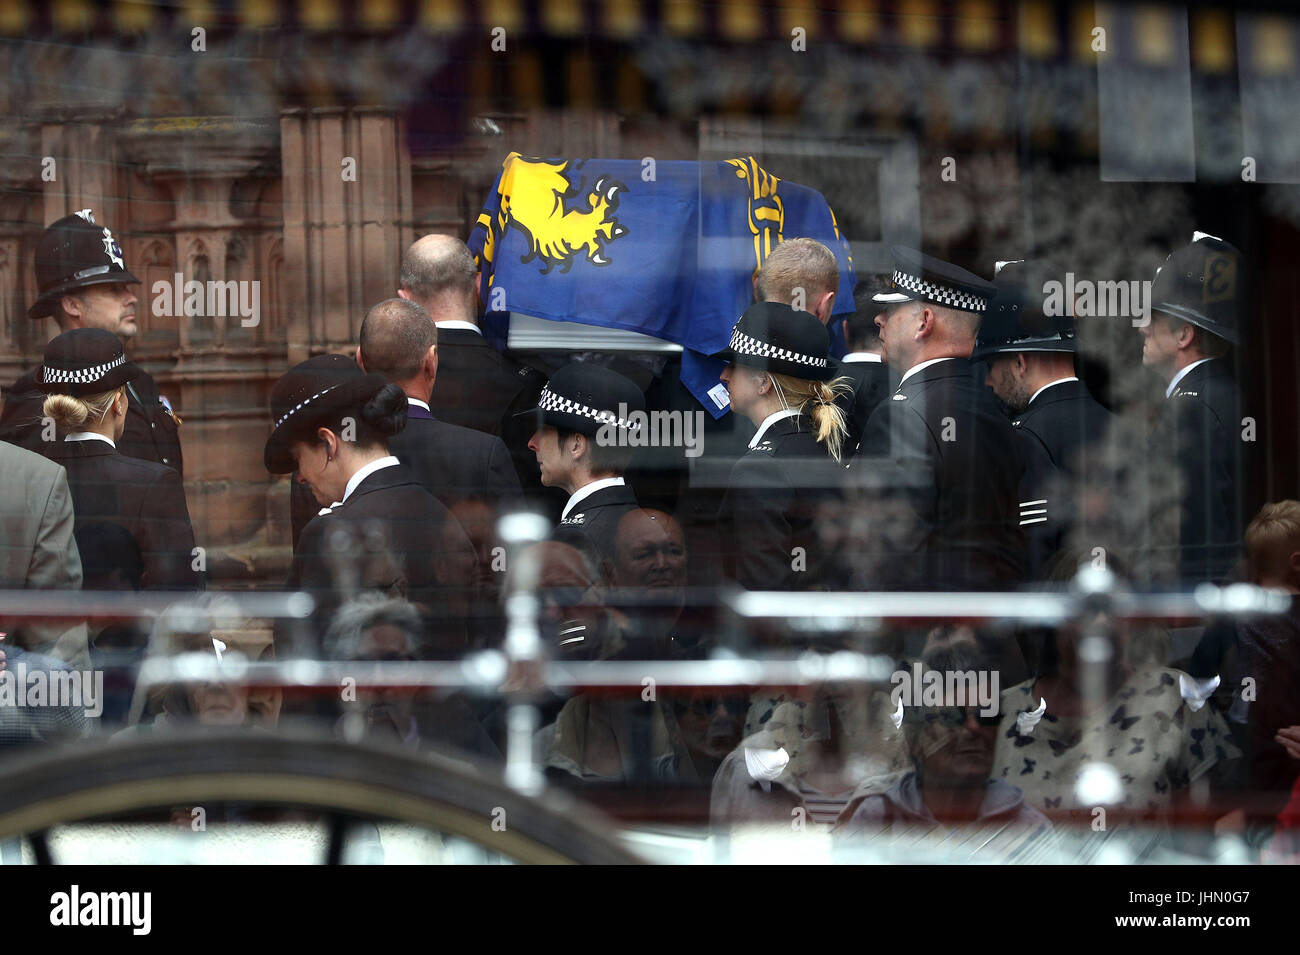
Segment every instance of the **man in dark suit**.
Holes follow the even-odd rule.
[[[27,313],[32,320],[52,315],[62,332],[83,327],[104,329],[117,335],[125,343],[139,332],[135,319],[136,293],[130,288],[140,281],[125,268],[121,248],[108,228],[96,225],[90,209],[60,219],[48,227],[37,244],[35,269],[40,295]],[[141,369],[140,375],[129,384],[126,426],[118,445],[122,454],[164,465],[183,475],[183,462],[178,430],[179,422],[151,376]],[[0,438],[37,452],[52,438],[42,422],[41,407],[44,399],[33,369],[7,390],[0,420]]]
[[[1088,484],[1088,463],[1110,426],[1112,414],[1093,398],[1086,385],[1075,375],[1076,336],[1072,315],[1047,315],[1041,290],[1045,279],[1056,273],[1049,264],[1019,261],[1004,264],[993,280],[997,290],[980,328],[972,360],[987,362],[986,384],[1015,415],[1012,424],[1029,445],[1026,478],[1022,486],[1020,523],[1029,536],[1035,578],[1049,573],[1061,547],[1078,552],[1082,542],[1070,538],[1078,529],[1080,495]]]
[[[504,443],[496,436],[441,420],[432,412],[432,395],[441,390],[441,334],[426,311],[412,300],[389,299],[371,308],[362,324],[356,359],[363,370],[375,372],[402,389],[408,397],[407,426],[390,440],[389,450],[408,466],[423,485],[450,509],[465,498],[480,497],[501,508],[517,504],[521,487]]]
[[[389,451],[411,470],[418,481],[456,516],[473,545],[480,592],[473,614],[471,641],[476,645],[495,644],[503,631],[499,607],[499,583],[504,566],[494,555],[496,520],[522,505],[521,485],[507,448],[497,436],[441,421],[431,412],[429,403],[440,377],[439,332],[427,312],[414,301],[392,298],[373,307],[362,322],[357,364],[403,389],[408,398],[406,427],[389,439]]]
[[[441,420],[501,437],[510,448],[524,448],[528,435],[512,414],[534,404],[546,376],[517,362],[488,344],[477,323],[478,279],[474,258],[465,244],[451,235],[429,234],[413,243],[402,258],[398,296],[423,306],[438,328],[439,383],[429,400],[430,411]],[[535,478],[535,470],[529,467],[526,454],[520,479]]]
[[[882,357],[902,375],[897,391],[872,414],[851,476],[866,495],[877,526],[865,539],[875,552],[862,581],[870,589],[893,587],[933,590],[1014,588],[1027,573],[1026,537],[1018,522],[1019,489],[1025,467],[1024,450],[991,393],[972,377],[969,361],[981,317],[994,290],[993,285],[965,270],[910,249],[894,247],[895,267],[889,290],[873,296],[884,307],[876,319],[881,331]]]
[[[617,558],[617,532],[622,516],[638,508],[636,497],[624,478],[632,450],[629,433],[646,425],[644,396],[634,383],[611,369],[588,363],[572,363],[559,368],[543,388],[536,408],[520,414],[521,419],[536,426],[527,446],[536,456],[544,486],[562,488],[570,494],[553,539],[581,548],[598,562],[604,580],[609,581]]]
[[[1220,239],[1199,233],[1193,242],[1172,254],[1152,282],[1150,319],[1143,328],[1143,363],[1167,380],[1161,435],[1173,445],[1182,486],[1180,517],[1179,578],[1186,584],[1227,579],[1237,560],[1245,521],[1254,513],[1256,501],[1249,500],[1249,454],[1254,445],[1243,440],[1243,414],[1239,390],[1227,357],[1230,347],[1238,342],[1238,313],[1243,299],[1244,265],[1237,249]]]

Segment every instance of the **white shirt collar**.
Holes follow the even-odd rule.
[[[573,493],[568,500],[562,512],[561,519],[566,519],[576,505],[594,493],[607,487],[624,486],[625,482],[624,477],[615,477],[596,480],[586,485]]]
[[[748,446],[751,449],[755,448],[768,428],[776,422],[785,418],[799,415],[799,409],[783,409],[766,417],[760,425]]]
[[[473,331],[481,335],[482,333],[478,326],[472,323],[462,320],[447,320],[435,322],[436,327],[440,329],[457,329]]]
[[[1042,392],[1055,385],[1078,380],[1077,376],[1069,376],[1051,382],[1043,386],[1034,393],[1029,400],[1028,404],[1032,405],[1033,402]]]
[[[880,354],[871,352],[853,352],[846,355],[841,359],[841,363],[869,362],[882,363],[882,357]]]
[[[428,403],[419,399],[408,396],[408,404],[415,405],[427,411],[431,412],[431,409]]]
[[[954,356],[944,356],[944,357],[929,359],[913,366],[906,371],[902,376],[899,383],[900,385],[910,377],[925,368],[941,361],[952,360],[956,360]]]
[[[1204,363],[1211,360],[1211,358],[1204,358],[1190,364],[1181,369],[1172,379],[1166,391],[1165,397],[1169,398],[1172,394],[1182,379],[1195,368]]]
[[[116,444],[112,439],[102,434],[91,432],[75,432],[65,435],[64,442],[79,442],[93,440],[103,441],[115,448]]]
[[[344,503],[358,486],[371,474],[381,469],[401,464],[397,456],[389,455],[371,462],[360,469],[351,477],[346,486],[343,499],[340,503]]]

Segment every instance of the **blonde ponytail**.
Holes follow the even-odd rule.
[[[832,458],[841,463],[843,450],[843,439],[847,434],[847,427],[843,411],[836,403],[836,398],[850,393],[852,382],[848,377],[840,377],[828,382],[794,378],[786,375],[772,374],[779,387],[779,392],[788,403],[786,407],[797,408],[800,413],[810,418],[816,427],[815,437],[818,442],[825,444]]]
[[[44,416],[53,420],[57,430],[61,433],[74,432],[85,428],[89,421],[93,427],[103,420],[112,402],[123,389],[118,389],[84,397],[80,397],[66,394],[51,394],[44,400],[42,411]]]

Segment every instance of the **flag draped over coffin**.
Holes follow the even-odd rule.
[[[848,242],[841,236],[832,210],[818,191],[770,175],[751,158],[711,162],[528,158],[510,153],[468,242],[480,266],[488,336],[502,346],[509,312],[638,332],[684,346],[682,381],[716,418],[729,410],[725,389],[718,386],[722,364],[708,356],[727,346],[734,323],[753,298],[753,277],[772,249],[786,238],[812,237],[826,244],[837,256],[841,275],[834,314],[852,312],[855,281]]]

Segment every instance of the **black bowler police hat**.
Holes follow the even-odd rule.
[[[1052,266],[1042,262],[1017,261],[1001,263],[994,280],[995,292],[982,318],[971,360],[975,361],[1000,353],[1033,352],[1057,352],[1072,353],[1076,351],[1075,324],[1071,314],[1049,315],[1045,309],[1046,299],[1042,290],[1045,282],[1062,273],[1055,271]],[[1062,312],[1070,311],[1063,302]]]
[[[87,286],[110,283],[140,283],[138,279],[125,268],[122,250],[109,229],[95,224],[92,211],[85,209],[57,220],[46,229],[36,244],[35,267],[39,296],[28,311],[29,318],[38,319],[53,313],[56,303],[65,293]]]
[[[590,363],[570,363],[557,370],[543,388],[536,407],[515,415],[538,415],[542,424],[593,436],[605,425],[612,425],[621,429],[636,431],[641,423],[625,418],[621,414],[645,410],[645,396],[633,382],[613,370]]]
[[[1164,313],[1197,326],[1235,345],[1239,342],[1238,315],[1244,296],[1244,279],[1240,252],[1227,241],[1197,231],[1192,243],[1172,253],[1156,273],[1151,290],[1151,311]]]
[[[834,372],[829,360],[830,343],[828,331],[814,315],[777,302],[760,302],[748,307],[734,326],[730,344],[713,356],[728,362],[806,380],[828,381]]]
[[[45,348],[43,363],[37,374],[37,388],[47,394],[66,394],[80,397],[105,393],[119,388],[140,375],[141,371],[134,363],[127,361],[120,339],[113,333],[97,328],[78,328],[62,333],[51,340]]]
[[[286,372],[273,387],[270,400],[274,429],[265,446],[264,462],[269,472],[276,474],[291,473],[296,465],[290,450],[294,442],[311,436],[319,426],[336,423],[346,412],[357,410],[387,384],[382,375],[364,372],[353,359],[333,353],[310,358]]]
[[[874,295],[872,300],[879,304],[888,305],[911,301],[926,301],[957,310],[983,314],[995,290],[991,283],[962,268],[907,247],[895,245],[891,247],[894,269],[887,289]]]

